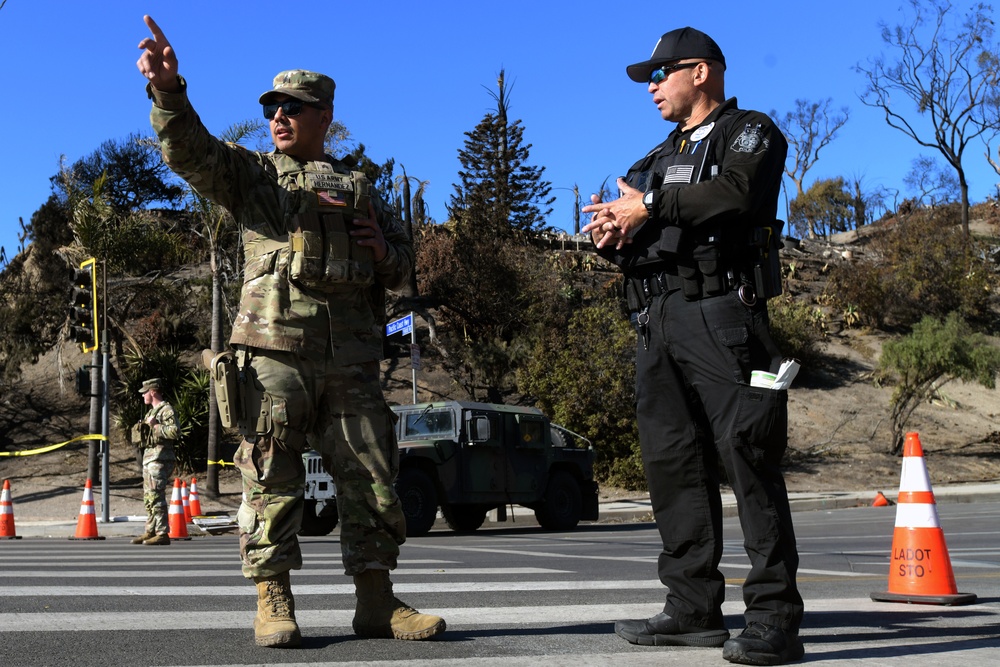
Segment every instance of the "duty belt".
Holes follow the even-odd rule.
[[[684,289],[684,280],[680,276],[664,271],[638,276],[626,277],[624,284],[625,295],[629,312],[636,312],[644,310],[647,306],[650,300],[662,294],[668,294]],[[684,294],[686,300],[697,300],[730,292],[735,288],[739,287],[741,300],[750,307],[756,303],[756,293],[752,285],[741,272],[726,271],[724,275],[724,291],[712,294],[701,291],[697,294]]]

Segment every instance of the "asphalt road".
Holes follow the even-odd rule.
[[[661,610],[664,590],[654,576],[659,537],[651,523],[589,524],[567,533],[547,533],[536,527],[486,529],[467,536],[441,530],[405,543],[400,568],[393,574],[397,595],[415,607],[445,616],[450,628],[438,641],[357,640],[350,631],[354,588],[342,573],[337,535],[303,539],[306,567],[292,575],[298,618],[305,637],[301,650],[267,650],[252,645],[254,587],[240,577],[235,535],[197,537],[165,547],[134,546],[118,535],[97,542],[28,537],[0,542],[0,665],[36,666],[349,664],[422,666],[533,665],[726,665],[719,649],[633,647],[612,633],[615,619],[651,616]],[[959,591],[977,594],[976,604],[955,607],[872,602],[869,593],[886,590],[895,507],[798,512],[795,516],[801,558],[800,583],[807,609],[802,634],[807,653],[804,663],[818,665],[995,665],[1000,644],[1000,502],[938,505]],[[742,630],[740,584],[748,566],[737,521],[728,518],[723,569],[730,586],[724,612],[731,631]]]

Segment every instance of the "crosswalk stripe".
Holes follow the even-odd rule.
[[[662,611],[662,603],[651,604],[561,605],[534,607],[494,607],[421,609],[424,613],[435,614],[445,618],[451,628],[460,625],[508,625],[610,622],[625,617],[645,618]],[[142,614],[126,614],[110,612],[90,612],[86,613],[57,612],[53,613],[0,613],[0,626],[7,632],[52,631],[149,631],[149,616]],[[244,611],[173,612],[156,611],[156,631],[220,629],[245,629],[251,627],[255,611],[249,609]],[[348,610],[296,610],[296,619],[302,628],[332,627],[350,629],[354,613],[353,608]]]
[[[662,603],[633,604],[461,607],[437,608],[421,608],[422,612],[442,616],[453,629],[458,626],[502,626],[541,625],[545,626],[608,622],[626,618],[647,618],[662,611]],[[0,626],[5,632],[128,631],[149,631],[149,616],[142,614],[87,612],[0,613]],[[246,629],[252,626],[254,610],[248,609],[244,611],[156,611],[157,631],[223,629]],[[354,609],[307,610],[296,609],[296,619],[302,628],[344,628],[349,635]],[[878,608],[878,604],[867,598],[847,599],[812,600],[809,606],[812,613],[841,610],[870,611]],[[723,615],[742,615],[745,606],[740,599],[723,603]],[[923,610],[900,605],[898,612],[901,618],[919,617]]]
[[[231,586],[144,586],[6,586],[1,594],[5,597],[62,597],[81,596],[106,597],[110,596],[153,597],[195,595],[200,597],[257,595],[252,583]],[[459,582],[393,583],[395,593],[455,593],[588,590],[642,590],[660,586],[659,581],[645,580],[629,580],[625,581],[598,581],[583,583],[576,581],[492,582]],[[355,590],[354,584],[298,585],[293,574],[293,592],[296,597],[308,595],[353,595]]]
[[[184,578],[242,576],[238,567],[229,566],[224,569],[197,569],[148,571],[140,570],[117,570],[112,568],[96,570],[60,570],[56,573],[43,570],[8,570],[3,573],[4,578],[35,578],[50,577],[57,573],[60,577],[79,578],[98,578],[105,579],[109,577],[130,578]],[[568,574],[572,571],[541,568],[414,568],[398,569],[393,572],[393,577],[406,576],[438,576],[493,575],[498,577],[543,574]],[[327,569],[307,567],[301,570],[295,570],[293,576],[296,580],[302,577],[343,575],[343,568]]]

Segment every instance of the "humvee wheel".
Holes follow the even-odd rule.
[[[431,478],[422,470],[411,468],[400,472],[395,485],[397,493],[400,499],[406,522],[406,536],[415,537],[424,535],[430,531],[436,518],[437,508],[437,494],[435,486]]]
[[[582,514],[582,495],[578,484],[572,475],[564,471],[558,470],[551,474],[542,504],[535,511],[536,518],[540,526],[547,530],[566,530],[574,528],[580,521]]]
[[[456,532],[473,532],[480,528],[484,522],[487,514],[487,509],[479,505],[442,505],[442,511],[445,519],[449,527]]]

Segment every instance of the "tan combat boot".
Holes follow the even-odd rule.
[[[155,534],[142,542],[145,545],[170,545],[170,539],[167,533],[162,533],[160,534]]]
[[[298,647],[301,641],[301,634],[294,615],[294,600],[290,584],[289,572],[285,572],[268,577],[254,577],[258,595],[257,610],[253,625],[256,645],[272,647]]]
[[[155,532],[147,531],[142,534],[132,539],[131,542],[133,544],[142,544],[146,540],[151,538],[155,536]]]
[[[446,630],[446,622],[440,617],[420,613],[394,597],[388,570],[368,570],[354,577],[357,599],[356,612],[353,621],[353,628],[358,637],[371,638],[392,638],[404,640],[421,640],[430,638]]]

